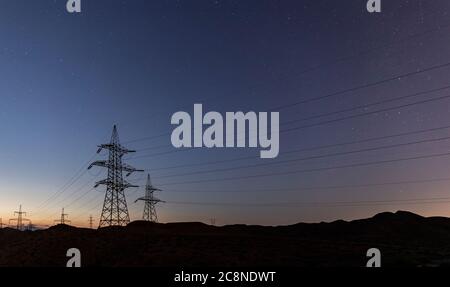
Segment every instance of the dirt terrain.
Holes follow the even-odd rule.
[[[77,248],[81,250],[82,266],[122,266],[227,267],[242,266],[246,267],[265,266],[275,267],[322,266],[365,266],[367,260],[366,251],[374,246],[382,251],[382,266],[442,266],[450,263],[450,219],[441,217],[422,217],[412,213],[400,211],[395,213],[382,213],[368,219],[357,220],[349,222],[341,221],[311,224],[300,223],[295,225],[274,227],[237,225],[218,227],[197,223],[178,223],[160,224],[138,221],[130,223],[127,227],[114,227],[95,230],[77,228],[65,225],[60,225],[44,230],[23,232],[7,228],[0,229],[0,266],[65,266],[67,261],[66,252],[69,248]]]

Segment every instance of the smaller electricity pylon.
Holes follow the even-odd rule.
[[[143,220],[153,222],[158,222],[158,220],[156,210],[156,204],[163,201],[155,197],[154,196],[154,191],[161,191],[160,189],[153,187],[152,183],[151,182],[150,174],[148,174],[146,187],[145,190],[145,196],[143,197],[138,198],[135,202],[139,201],[143,201],[145,202],[143,215]]]
[[[33,231],[35,229],[35,225],[33,224],[32,223],[30,220],[26,227],[26,230],[31,231]]]
[[[64,208],[62,208],[62,210],[61,214],[60,219],[55,220],[54,222],[57,224],[63,224],[70,223],[71,221],[66,219],[68,216],[68,214],[64,213]]]
[[[94,221],[92,215],[90,215],[89,219],[89,223],[90,229],[93,229],[93,223]]]
[[[10,224],[12,220],[17,222],[16,226],[17,230],[24,230],[23,220],[29,222],[31,220],[24,218],[23,219],[23,215],[27,215],[25,214],[27,213],[22,211],[22,207],[20,204],[19,209],[19,211],[15,211],[14,214],[15,215],[17,215],[17,218],[10,219],[9,222]]]

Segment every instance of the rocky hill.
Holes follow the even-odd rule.
[[[299,224],[275,227],[261,226],[233,225],[219,227],[206,225],[201,223],[178,223],[158,224],[139,221],[133,222],[125,227],[115,227],[92,230],[60,225],[44,230],[23,232],[7,228],[0,230],[0,266],[65,266],[67,261],[66,252],[69,248],[78,248],[81,252],[82,266],[159,266],[192,267],[215,266],[219,267],[250,266],[290,267],[297,266],[365,266],[367,260],[366,251],[370,248],[376,247],[382,251],[382,266],[442,266],[450,263],[450,219],[441,217],[424,217],[408,212],[400,211],[395,213],[382,213],[370,218],[347,222],[342,220],[329,223]]]

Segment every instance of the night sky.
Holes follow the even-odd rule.
[[[105,152],[96,156],[97,145],[109,142],[113,125],[117,124],[121,141],[125,147],[138,150],[135,155],[125,157],[127,163],[150,172],[154,185],[164,190],[154,195],[167,202],[157,206],[160,222],[187,221],[209,222],[214,217],[218,225],[238,223],[273,225],[367,217],[383,211],[409,210],[424,215],[450,216],[450,114],[450,48],[450,3],[446,0],[382,1],[382,13],[368,14],[365,0],[342,1],[304,0],[154,1],[82,0],[82,14],[67,14],[65,0],[1,0],[0,5],[0,154],[0,216],[5,224],[21,204],[34,224],[52,224],[63,207],[74,225],[86,226],[90,214],[98,221],[104,194],[104,186],[92,191],[93,183],[105,177],[104,169],[85,170],[89,161],[106,158]],[[212,149],[176,150],[170,144],[170,116],[177,111],[193,112],[194,103],[202,103],[205,111],[231,112],[240,111],[280,111],[280,155],[275,159],[259,159],[259,149]],[[143,205],[133,201],[144,193],[141,187],[126,192],[131,218],[135,220],[141,217]],[[129,182],[145,185],[146,173],[131,175]]]

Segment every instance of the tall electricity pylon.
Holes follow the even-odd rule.
[[[156,204],[160,202],[164,202],[164,201],[157,199],[159,198],[154,197],[154,191],[161,191],[160,189],[153,187],[152,183],[151,182],[150,174],[148,174],[146,187],[145,190],[145,196],[143,197],[138,198],[135,202],[139,201],[143,201],[145,202],[143,215],[143,220],[153,222],[158,222],[158,220],[156,210]]]
[[[0,218],[0,228],[3,228],[2,218]]]
[[[55,223],[62,224],[70,223],[71,221],[66,219],[68,216],[68,214],[64,213],[64,208],[62,208],[62,210],[60,218],[61,219],[55,220]]]
[[[17,223],[16,228],[19,230],[23,230],[23,221],[30,221],[29,219],[23,218],[23,215],[27,215],[25,214],[27,213],[22,211],[22,207],[20,204],[19,209],[19,211],[15,211],[14,214],[15,216],[17,213],[17,218],[10,219],[9,222],[14,221],[18,222]]]
[[[99,227],[112,226],[122,226],[127,225],[130,221],[124,190],[131,187],[139,187],[129,183],[123,179],[122,171],[125,171],[127,176],[136,171],[144,171],[142,170],[138,170],[126,164],[122,163],[122,157],[126,154],[136,152],[133,150],[129,150],[121,146],[116,126],[114,126],[110,142],[111,143],[99,145],[98,154],[104,149],[109,150],[109,156],[108,160],[102,160],[93,162],[88,168],[89,169],[95,166],[105,167],[108,168],[108,175],[107,179],[102,180],[96,183],[94,187],[98,187],[100,185],[106,185],[106,192],[100,220]]]

